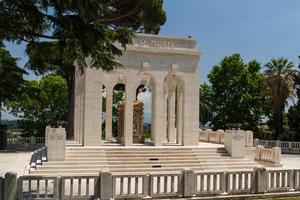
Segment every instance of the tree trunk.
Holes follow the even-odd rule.
[[[75,84],[74,75],[73,73],[69,78],[68,76],[69,80],[67,81],[68,91],[68,108],[67,121],[66,134],[66,138],[69,139],[74,139],[74,95],[75,87],[74,89]]]
[[[282,137],[283,123],[283,112],[281,108],[280,110],[276,111],[275,116],[275,130],[274,139],[280,139],[281,135]]]

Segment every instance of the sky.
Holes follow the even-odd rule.
[[[298,57],[300,54],[300,14],[299,10],[300,6],[300,0],[164,0],[164,8],[167,14],[167,21],[161,28],[160,35],[191,37],[198,39],[198,48],[202,55],[200,61],[200,83],[207,82],[207,75],[215,64],[219,63],[221,59],[234,53],[240,53],[245,62],[255,59],[260,62],[263,67],[272,57],[284,57],[297,64],[299,63]],[[6,43],[7,47],[14,57],[19,58],[18,62],[19,66],[23,67],[27,60],[24,52],[25,48],[24,43],[18,46]],[[28,79],[36,79],[40,78],[32,73],[25,77]],[[11,118],[11,116],[4,114],[3,119]]]

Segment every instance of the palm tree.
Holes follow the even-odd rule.
[[[269,98],[269,105],[273,113],[275,125],[275,129],[274,138],[278,140],[281,135],[283,130],[283,112],[285,107],[287,103],[287,99],[292,97],[294,94],[294,78],[297,72],[294,68],[295,67],[293,63],[284,58],[273,58],[270,62],[265,65],[265,69],[264,74],[265,74],[264,85],[264,92]]]
[[[211,86],[204,83],[200,85],[199,93],[200,91],[199,108],[199,119],[202,125],[204,125],[208,122],[211,121],[212,113],[212,106],[211,97],[212,91]]]

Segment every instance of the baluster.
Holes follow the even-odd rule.
[[[39,198],[40,190],[40,180],[38,178],[37,183],[37,198]]]
[[[124,177],[120,177],[120,195],[121,195],[125,194],[123,193],[124,181]]]
[[[161,193],[160,192],[160,178],[161,177],[157,176],[157,194]]]
[[[236,188],[236,175],[234,172],[232,175],[232,190],[235,190]]]
[[[276,174],[276,187],[280,187],[280,174],[282,173],[278,172]]]
[[[239,182],[238,187],[239,190],[242,190],[243,188],[243,184],[242,183],[243,179],[243,175],[244,174],[241,173],[237,174]]]
[[[175,180],[174,182],[175,176],[171,176],[171,193],[175,191]]]
[[[210,178],[211,180],[211,175],[209,175],[211,174],[207,175],[207,191],[210,191],[211,189],[211,183],[210,185],[211,181]]]
[[[200,190],[203,191],[204,191],[204,174],[200,175],[200,183],[201,181],[200,188],[201,186]]]
[[[271,179],[271,183],[270,187],[273,188],[274,188],[275,183],[274,178],[275,180],[274,176],[275,178],[275,172],[270,172]]]
[[[89,178],[87,178],[86,183],[86,196],[90,195],[89,194]]]
[[[217,186],[218,176],[219,175],[215,174],[213,176],[213,190],[217,190]]]
[[[127,181],[128,180],[127,186],[128,184],[127,190],[127,194],[130,195],[131,193],[131,177],[128,177]]]
[[[31,180],[29,180],[28,183],[28,192],[31,197],[32,190],[31,187]]]
[[[73,197],[73,178],[71,178],[70,181],[70,196]]]
[[[81,196],[81,178],[79,178],[78,181],[78,196]]]
[[[135,177],[135,194],[138,194],[138,186],[139,178],[137,177]]]
[[[167,193],[167,184],[168,180],[167,182],[168,176],[165,176],[164,179],[164,193]]]
[[[281,187],[285,187],[289,185],[286,185],[287,181],[286,183],[286,176],[287,172],[282,172],[281,175]],[[289,179],[288,178],[288,180],[289,180]]]
[[[245,182],[243,183],[245,183],[244,187],[245,189],[249,189],[250,188],[249,185],[249,177],[248,179],[249,175],[247,172],[244,176],[245,180]]]
[[[46,178],[45,183],[45,198],[49,197],[48,196],[48,180]]]

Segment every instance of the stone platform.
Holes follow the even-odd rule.
[[[113,173],[142,173],[180,171],[185,168],[190,168],[197,171],[224,170],[248,170],[258,166],[257,163],[249,159],[231,159],[228,153],[223,146],[224,145],[200,143],[199,147],[194,147],[178,146],[170,144],[162,147],[141,145],[139,144],[129,147],[124,147],[108,143],[104,146],[92,147],[85,147],[79,146],[74,143],[69,144],[66,148],[66,156],[65,161],[49,162],[44,163],[35,170],[31,170],[29,174],[36,175],[98,175],[101,170],[109,171]]]

